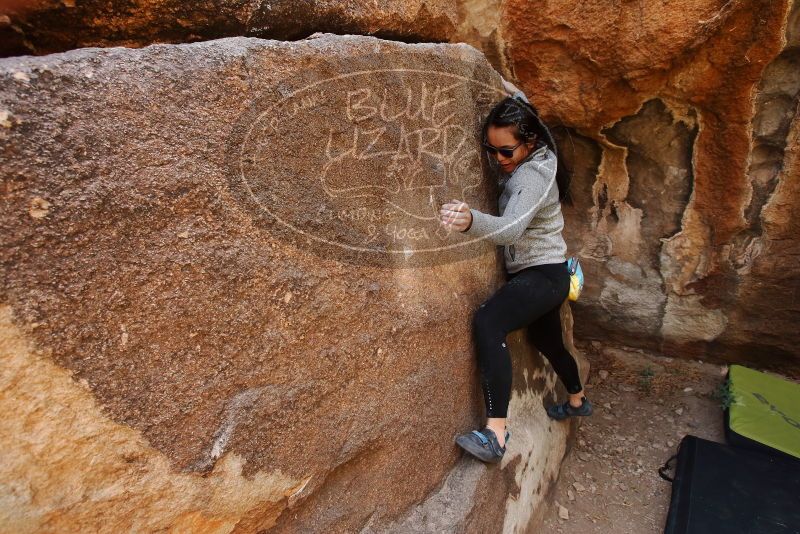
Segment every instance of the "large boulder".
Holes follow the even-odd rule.
[[[500,95],[500,79],[480,53],[467,45],[409,45],[372,38],[323,36],[292,43],[240,37],[191,44],[81,50],[0,60],[0,147],[4,159],[1,196],[0,385],[3,461],[0,465],[0,522],[13,532],[67,531],[314,532],[369,531],[488,532],[525,530],[534,526],[564,453],[571,425],[549,422],[542,408],[560,388],[550,367],[515,331],[510,337],[515,373],[510,419],[513,437],[502,465],[488,467],[461,454],[452,437],[479,424],[483,412],[471,336],[472,311],[504,281],[502,259],[495,247],[441,231],[433,211],[438,202],[457,196],[490,213],[496,206],[495,185],[484,176],[477,135],[482,118]],[[571,344],[569,308],[564,305],[565,337]]]

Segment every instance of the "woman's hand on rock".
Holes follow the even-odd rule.
[[[442,205],[439,212],[440,223],[445,226],[463,232],[471,226],[472,220],[472,216],[468,204],[462,201],[453,199],[449,202]]]

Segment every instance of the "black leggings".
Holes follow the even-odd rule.
[[[567,297],[569,289],[569,275],[565,263],[537,265],[509,274],[509,281],[478,308],[474,316],[473,329],[476,340],[478,363],[486,408],[487,417],[506,418],[512,384],[512,369],[510,353],[506,345],[506,334],[528,325],[527,332],[530,340],[549,361],[569,393],[577,393],[582,390],[576,362],[563,343],[560,315],[560,306]]]

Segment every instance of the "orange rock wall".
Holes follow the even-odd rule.
[[[569,248],[584,258],[588,278],[586,293],[576,307],[576,336],[664,350],[669,353],[797,369],[799,336],[795,326],[800,307],[795,297],[800,269],[795,260],[790,207],[799,201],[791,192],[797,139],[793,132],[800,87],[798,76],[798,3],[783,1],[705,1],[688,3],[588,1],[579,5],[511,0],[503,4],[503,37],[510,70],[552,126],[562,126],[559,137],[576,173],[573,189],[576,204],[568,213]]]

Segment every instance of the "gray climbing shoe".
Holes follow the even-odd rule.
[[[593,408],[589,400],[585,397],[583,397],[581,407],[572,407],[568,400],[565,403],[548,407],[546,411],[549,417],[556,420],[561,420],[575,416],[588,416],[592,414]]]
[[[507,448],[505,447],[500,447],[495,432],[487,427],[480,431],[475,430],[458,435],[455,439],[455,443],[474,456],[485,462],[493,463],[497,463],[501,461]],[[510,437],[510,432],[506,430],[505,434],[506,447]]]

